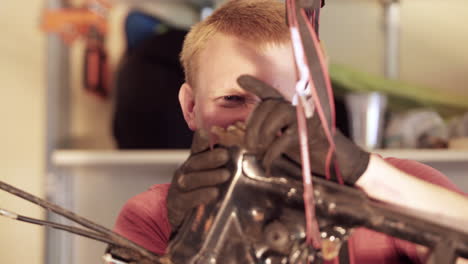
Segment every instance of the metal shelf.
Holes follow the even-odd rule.
[[[384,157],[394,157],[404,159],[409,159],[425,163],[446,162],[462,163],[466,163],[468,166],[468,150],[464,150],[438,149],[437,150],[433,149],[384,149],[375,151],[375,153],[382,155]]]
[[[52,163],[56,166],[62,167],[67,166],[123,165],[135,166],[142,165],[155,165],[180,164],[185,161],[189,154],[189,150],[55,150],[52,155]],[[424,149],[381,149],[373,152],[385,157],[394,157],[404,159],[409,159],[425,163],[447,162],[454,163],[465,163],[468,167],[468,150],[450,150],[444,149],[440,150]]]
[[[76,166],[115,165],[127,165],[131,166],[146,165],[155,165],[180,164],[185,161],[189,154],[189,150],[123,150],[56,150],[52,155],[52,161],[55,166],[63,167],[66,166]]]

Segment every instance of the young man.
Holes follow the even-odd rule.
[[[237,77],[248,74],[264,82],[256,82],[258,87],[266,83],[275,88],[286,99],[290,101],[294,94],[296,75],[289,32],[286,26],[284,4],[271,0],[246,1],[241,0],[229,2],[215,11],[213,15],[193,27],[186,38],[181,57],[187,79],[180,89],[179,98],[185,119],[190,129],[210,131],[213,126],[226,127],[239,121],[246,121],[251,114],[247,127],[248,147],[268,153],[269,146],[275,145],[277,133],[267,133],[271,128],[259,127],[258,122],[275,119],[272,113],[278,113],[278,121],[272,122],[280,128],[289,123],[294,126],[290,104],[283,100],[272,103],[264,98],[263,92],[256,89],[252,82],[239,86]],[[215,199],[219,194],[216,185],[229,179],[230,173],[224,166],[229,158],[228,152],[223,148],[208,149],[194,144],[191,155],[176,173],[172,185],[153,185],[148,191],[134,197],[124,206],[116,222],[115,231],[158,254],[164,254],[171,231],[177,229],[186,213],[198,205]],[[349,183],[361,188],[371,197],[401,205],[409,204],[410,208],[426,210],[432,212],[451,204],[453,210],[448,209],[440,214],[462,219],[468,216],[460,209],[467,205],[466,200],[448,190],[457,190],[440,172],[417,162],[395,159],[384,159],[361,150],[338,133],[337,144],[338,157],[343,153],[343,172]],[[354,263],[400,263],[404,260],[409,260],[413,263],[421,263],[421,255],[417,253],[415,245],[362,228],[355,232],[351,239],[349,250]],[[325,164],[325,155],[313,152],[312,157],[315,164]],[[314,148],[324,145],[325,138],[318,136],[311,140]],[[279,151],[297,157],[298,150],[293,147]],[[427,199],[435,194],[443,198],[427,206]],[[289,136],[290,142],[298,142],[292,132]],[[256,146],[254,142],[264,142],[264,146]],[[320,125],[312,127],[319,131]],[[310,133],[312,137],[321,133]]]

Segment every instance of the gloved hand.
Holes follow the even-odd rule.
[[[267,84],[248,75],[243,75],[236,80],[243,89],[256,95],[262,100],[250,116],[247,125],[245,139],[246,148],[261,157],[264,168],[267,170],[273,166],[282,166],[286,165],[285,160],[292,161],[298,165],[301,164],[300,146],[298,132],[298,127],[295,108],[290,102],[286,101],[280,93]],[[353,185],[364,172],[368,165],[370,154],[363,150],[348,139],[341,132],[337,130],[334,136],[336,148],[336,153],[335,157],[338,162],[341,174],[345,183]],[[319,118],[315,113],[311,118],[307,119],[308,138],[310,157],[311,169],[314,174],[325,175],[326,158],[329,148],[329,144]],[[335,178],[333,166],[330,171],[332,172],[332,176]]]
[[[229,153],[227,149],[223,147],[216,147],[210,150],[210,144],[209,139],[202,135],[201,131],[196,131],[193,139],[190,156],[176,171],[169,189],[167,199],[167,203],[168,217],[173,233],[178,229],[186,215],[194,208],[202,204],[208,203],[216,199],[219,194],[218,185],[228,181],[231,175],[230,171],[225,167],[229,159]]]

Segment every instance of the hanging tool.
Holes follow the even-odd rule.
[[[108,24],[107,19],[111,4],[106,0],[88,0],[83,7],[73,8],[52,9],[44,11],[41,25],[41,29],[45,32],[59,34],[63,41],[69,45],[73,44],[77,40],[84,39],[86,44],[84,53],[83,72],[83,85],[86,90],[102,98],[108,97],[110,93],[110,89],[108,80],[109,72],[108,74],[107,55],[105,49],[105,39],[108,29]]]

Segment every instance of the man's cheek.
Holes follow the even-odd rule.
[[[217,126],[220,127],[225,128],[239,121],[245,122],[250,111],[247,109],[231,108],[227,108],[217,107],[216,111],[206,112],[204,116],[204,120],[205,128],[209,128],[213,126]]]

